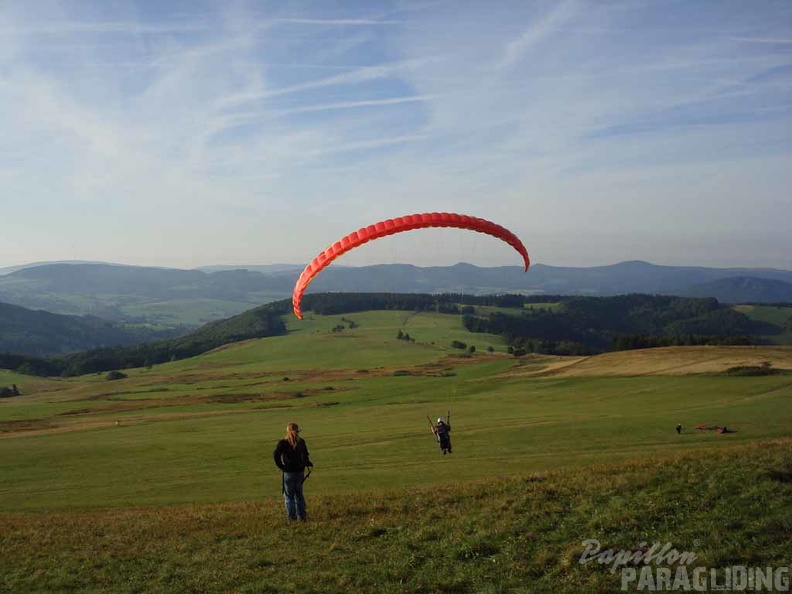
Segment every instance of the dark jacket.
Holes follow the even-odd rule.
[[[448,433],[450,433],[451,429],[451,425],[444,422],[440,422],[442,423],[438,423],[435,429],[435,433],[440,437],[448,437]]]
[[[292,447],[286,439],[282,439],[278,443],[273,453],[273,457],[276,465],[282,472],[302,472],[307,467],[312,467],[313,463],[309,460],[309,455],[305,441],[301,439],[298,440],[296,446]]]

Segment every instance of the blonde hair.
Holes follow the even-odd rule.
[[[289,422],[286,427],[286,434],[285,439],[292,447],[296,447],[301,438],[299,436],[300,429],[297,423],[293,422]]]

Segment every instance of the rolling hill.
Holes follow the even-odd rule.
[[[131,328],[92,316],[74,316],[55,314],[49,312],[33,310],[5,303],[0,303],[0,351],[23,355],[41,357],[67,354],[101,347],[127,345],[165,338],[175,335],[173,331],[165,331],[142,327]]]
[[[407,319],[420,311],[442,314],[461,324],[476,343],[479,336],[496,335],[500,344],[517,354],[534,353],[569,355],[588,355],[606,351],[677,345],[748,344],[770,343],[785,344],[790,330],[781,323],[785,307],[767,319],[756,307],[743,312],[720,304],[715,299],[640,295],[605,297],[569,296],[551,304],[533,303],[540,298],[515,295],[490,296],[383,293],[316,293],[305,296],[302,307],[310,315],[349,314],[334,331],[355,328],[355,316],[371,311],[393,310]],[[176,337],[162,337],[150,330],[138,330],[135,335],[119,326],[90,317],[61,316],[8,305],[0,310],[0,345],[4,345],[6,354],[0,356],[0,366],[40,375],[76,375],[151,365],[187,358],[241,340],[283,334],[293,318],[290,299],[263,305],[223,320],[215,321]],[[306,329],[306,322],[293,327],[296,332]],[[460,339],[457,348],[468,349],[468,343]],[[53,355],[65,355],[55,359],[40,358]]]

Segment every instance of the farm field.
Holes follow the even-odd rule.
[[[792,319],[792,307],[785,305],[738,305],[733,308],[739,312],[744,314],[753,320],[773,325],[779,328],[789,327],[788,325]],[[764,336],[763,339],[770,343],[788,346],[792,346],[792,333],[788,332]]]
[[[468,334],[455,315],[371,312],[289,320],[290,334],[229,345],[199,357],[143,369],[124,370],[127,378],[109,382],[105,374],[47,380],[0,371],[0,385],[18,384],[23,396],[0,400],[0,502],[6,583],[8,591],[229,591],[294,591],[277,582],[277,567],[294,556],[277,550],[278,538],[295,538],[325,562],[308,561],[301,591],[458,591],[543,591],[524,585],[531,576],[546,589],[569,578],[569,592],[613,587],[612,575],[569,567],[570,551],[586,536],[609,535],[624,546],[655,538],[698,538],[705,532],[712,563],[723,562],[717,506],[705,513],[697,499],[698,488],[722,498],[739,543],[769,522],[765,562],[778,561],[781,549],[773,535],[788,528],[789,473],[792,456],[792,374],[751,377],[726,376],[729,367],[769,363],[774,369],[792,371],[791,347],[686,347],[612,353],[591,357],[510,356],[498,336]],[[290,420],[300,422],[316,467],[306,487],[312,522],[303,527],[284,527],[279,474],[271,459],[272,449]],[[450,409],[454,454],[441,457],[425,417],[445,416]],[[749,506],[737,505],[743,491],[728,491],[741,481],[753,481]],[[373,563],[380,544],[393,555],[361,577],[362,566]],[[679,500],[691,525],[682,528],[669,509]],[[443,562],[452,567],[449,590],[432,586],[444,578]],[[57,569],[43,552],[48,550],[72,570]],[[561,517],[579,524],[582,533],[551,521]],[[729,427],[734,433],[696,430],[699,425]],[[655,505],[646,498],[645,484],[657,495]],[[454,340],[469,345],[466,351],[450,347]],[[188,569],[204,563],[216,573]],[[415,341],[397,340],[400,329]]]

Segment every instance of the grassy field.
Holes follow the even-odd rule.
[[[313,593],[621,592],[621,572],[596,561],[580,562],[585,540],[596,539],[604,550],[645,551],[656,543],[696,555],[694,565],[716,570],[723,585],[725,568],[737,565],[779,568],[789,565],[790,502],[792,498],[792,440],[782,439],[755,445],[725,446],[717,451],[643,458],[618,464],[594,464],[584,468],[515,475],[510,478],[377,493],[309,497],[311,519],[306,525],[285,525],[279,500],[267,499],[233,503],[142,508],[134,507],[78,512],[0,514],[0,590],[11,592],[91,592]]]
[[[754,320],[776,326],[781,330],[785,328],[790,319],[792,319],[792,307],[779,305],[738,305],[733,308]],[[781,333],[760,337],[768,342],[781,345],[792,346],[792,332],[787,331]]]
[[[779,305],[738,305],[733,308],[752,319],[765,322],[779,326],[783,326],[792,316],[792,307]]]
[[[690,549],[697,538],[709,564],[738,559],[777,564],[790,556],[779,540],[791,527],[790,473],[792,469],[792,374],[733,378],[722,373],[730,366],[770,361],[776,369],[792,370],[792,348],[718,347],[655,349],[582,358],[510,357],[497,336],[467,334],[457,317],[390,311],[289,320],[290,335],[229,345],[197,358],[126,372],[128,378],[110,382],[102,375],[45,380],[0,371],[0,385],[17,384],[24,396],[0,400],[0,575],[2,591],[225,592],[336,591],[613,591],[614,575],[570,560],[584,538],[600,538],[610,546],[637,547],[642,540],[665,539]],[[299,421],[317,467],[306,487],[313,521],[306,526],[284,527],[279,475],[271,460],[272,448],[290,419]],[[454,454],[442,457],[429,432],[426,416],[434,417],[452,411]],[[733,428],[729,435],[693,429],[701,424]],[[477,348],[473,355],[450,347],[455,339]],[[287,582],[281,574],[290,562],[301,568]],[[400,328],[416,342],[395,339]]]

